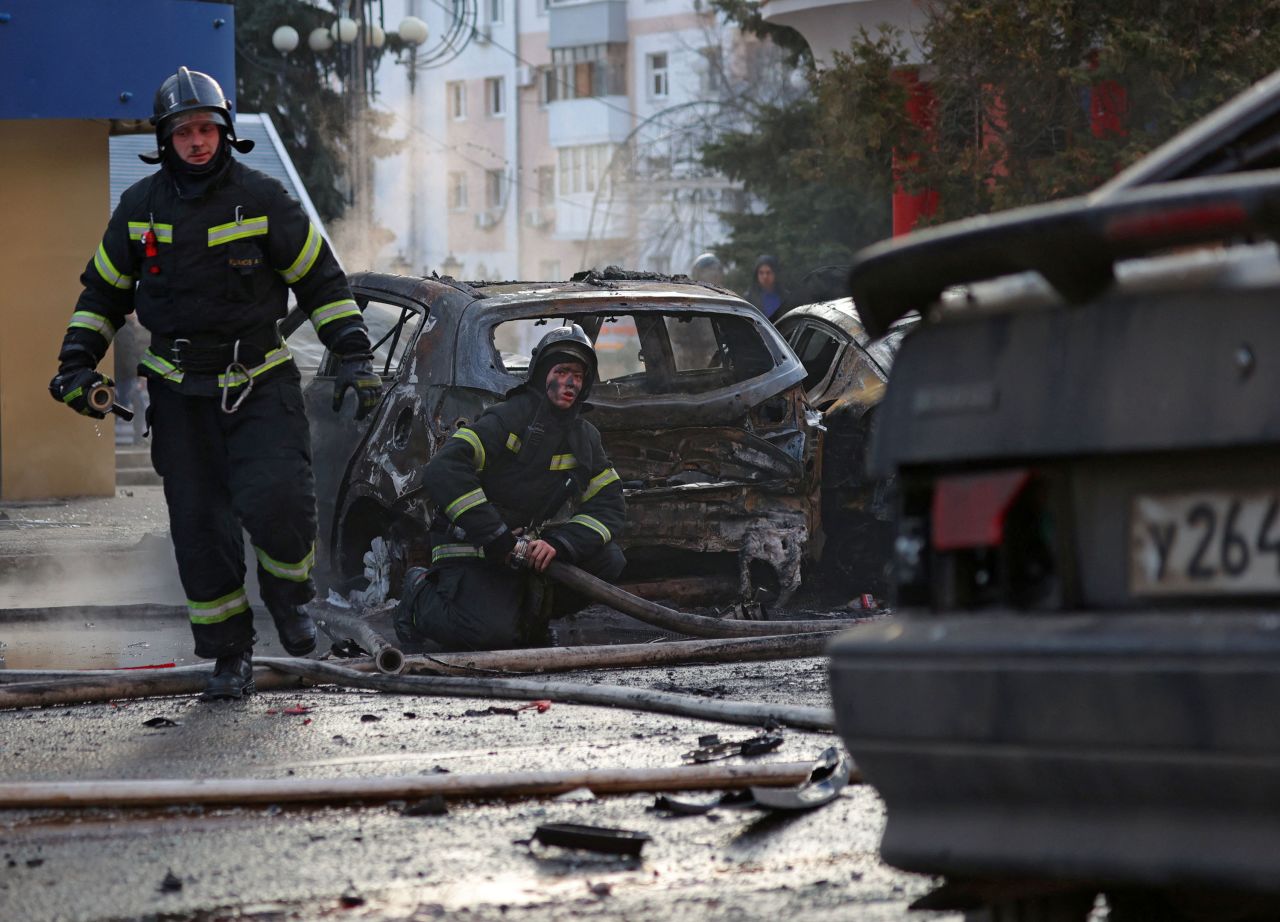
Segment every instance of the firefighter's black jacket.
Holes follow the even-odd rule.
[[[447,562],[448,558],[483,556],[480,548],[505,530],[539,524],[536,518],[556,512],[548,504],[560,499],[577,500],[573,517],[545,528],[540,536],[555,546],[569,563],[587,560],[622,531],[625,520],[625,505],[621,482],[604,451],[598,430],[580,415],[578,406],[564,412],[553,409],[545,395],[526,385],[504,401],[489,408],[474,423],[455,432],[429,462],[423,473],[425,486],[451,527],[465,533],[466,542],[441,538],[439,528],[433,536],[433,563]],[[564,490],[566,479],[572,480],[571,490]]]
[[[86,351],[97,364],[132,310],[154,338],[228,344],[240,339],[273,345],[276,322],[286,315],[288,290],[291,286],[327,348],[343,343],[342,353],[369,350],[364,325],[343,272],[327,243],[296,201],[275,178],[233,160],[198,198],[183,198],[173,176],[164,167],[125,190],[97,250],[80,279],[84,287],[67,330],[60,359]],[[183,373],[162,350],[154,349],[143,357],[144,372],[186,392],[208,391],[212,378]],[[255,377],[289,360],[287,350],[269,352],[272,362],[263,361],[263,350],[253,357]]]

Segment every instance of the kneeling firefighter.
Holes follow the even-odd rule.
[[[315,627],[303,605],[313,597],[316,518],[310,440],[297,369],[277,330],[291,287],[325,346],[340,358],[333,409],[349,388],[356,393],[358,419],[378,404],[381,382],[373,371],[370,341],[342,268],[301,207],[276,180],[233,159],[231,150],[247,153],[254,142],[236,137],[228,100],[213,77],[182,67],[157,90],[152,120],[159,148],[142,159],[161,168],[125,190],[94,256],[80,278],[84,287],[65,335],[50,390],[55,399],[86,415],[103,418],[89,398],[97,386],[110,381],[94,369],[132,312],[152,336],[138,371],[148,379],[153,465],[163,479],[172,539],[198,656],[217,660],[205,698],[238,698],[253,690],[252,649],[256,639],[246,585],[242,528],[253,545],[261,594],[285,650],[294,656],[310,653],[316,645]]]
[[[577,324],[551,330],[535,347],[527,381],[445,442],[423,471],[425,487],[437,506],[431,530],[432,567],[409,569],[395,618],[397,636],[405,645],[430,641],[441,649],[453,651],[486,650],[546,644],[549,620],[582,609],[588,600],[539,576],[554,559],[571,563],[607,581],[618,578],[626,561],[613,539],[625,524],[625,506],[620,479],[604,452],[598,430],[581,415],[597,373],[597,358],[589,338]],[[543,526],[566,501],[576,506],[570,519]]]

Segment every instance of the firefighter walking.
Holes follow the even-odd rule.
[[[152,335],[138,370],[148,379],[153,465],[163,479],[172,539],[198,656],[216,660],[205,698],[236,698],[253,691],[252,650],[256,639],[245,579],[244,531],[251,540],[262,598],[286,652],[299,657],[315,650],[315,626],[303,606],[313,597],[316,523],[310,442],[297,369],[277,330],[291,287],[327,349],[341,357],[333,400],[337,411],[347,389],[356,392],[357,418],[365,417],[379,401],[381,387],[363,320],[337,259],[300,206],[277,181],[236,161],[231,150],[247,154],[254,142],[236,137],[230,105],[213,77],[182,67],[157,90],[153,118],[159,150],[142,159],[161,168],[126,190],[81,281],[84,286],[64,338],[50,393],[79,413],[102,419],[87,400],[95,385],[111,381],[95,369],[131,312]]]

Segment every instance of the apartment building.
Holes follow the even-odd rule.
[[[742,121],[733,90],[754,82],[758,43],[746,42],[697,0],[404,0],[404,11],[427,20],[432,34],[413,72],[382,75],[382,103],[399,113],[405,152],[378,164],[376,219],[396,236],[387,258],[408,272],[437,271],[469,279],[562,279],[583,268],[613,264],[665,272],[685,272],[695,256],[720,240],[725,232],[717,212],[737,206],[741,193],[721,177],[706,174],[698,156],[703,140]],[[395,20],[388,0],[387,21]]]

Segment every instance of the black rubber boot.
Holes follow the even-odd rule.
[[[252,662],[252,648],[243,652],[224,655],[216,659],[213,673],[201,697],[205,701],[217,700],[238,699],[255,692]]]
[[[292,656],[304,656],[314,651],[316,647],[316,628],[314,622],[304,606],[278,603],[274,604],[268,603],[268,609],[272,616],[280,641],[286,652]]]

